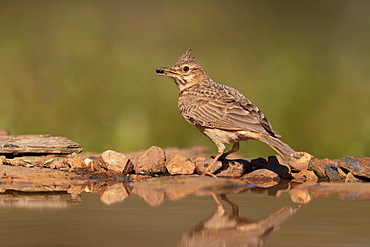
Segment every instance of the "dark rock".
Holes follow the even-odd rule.
[[[238,159],[234,160],[222,160],[222,167],[220,172],[216,174],[219,177],[234,177],[232,178],[240,177],[244,174],[252,171],[251,164],[246,160],[241,159]]]
[[[110,171],[113,171],[118,172],[123,174],[127,174],[133,171],[133,165],[129,158],[127,158],[124,154],[116,152],[117,151],[107,150],[101,154],[102,161],[106,164],[106,168]]]
[[[192,161],[195,163],[195,167],[196,173],[201,174],[206,170],[213,160],[213,158],[208,156],[206,157],[197,157]],[[213,174],[214,173],[222,167],[222,162],[218,160],[213,167],[210,172],[211,173]]]
[[[274,173],[278,174],[281,179],[288,179],[290,180],[292,178],[290,174],[290,169],[288,165],[280,164],[276,156],[270,156],[267,163],[263,168],[263,169],[267,169],[274,172]]]
[[[337,182],[341,181],[341,177],[338,171],[338,163],[326,158],[325,159],[321,159],[313,158],[309,163],[309,165],[308,170],[312,171],[317,175],[319,179],[324,179],[328,181]]]
[[[339,182],[341,181],[341,177],[336,166],[331,163],[326,167],[326,174],[329,179],[330,182]]]
[[[193,174],[195,169],[195,164],[187,157],[173,153],[168,156],[166,163],[166,167],[168,171],[171,175],[180,174]]]
[[[252,170],[253,169],[259,169],[265,166],[267,163],[266,159],[260,157],[256,159],[252,159],[250,163],[251,163]]]
[[[166,161],[165,153],[164,149],[161,148],[157,146],[152,146],[141,154],[136,157],[133,161],[135,173],[165,173],[166,170],[165,165],[165,159]]]
[[[370,157],[352,157],[348,156],[350,157],[345,157],[339,160],[339,166],[349,171],[354,175],[367,178],[370,178]]]

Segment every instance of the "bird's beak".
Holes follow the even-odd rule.
[[[162,67],[164,68],[160,68],[156,69],[156,74],[160,76],[176,77],[175,76],[179,74],[177,73],[173,70],[172,69],[167,67]]]

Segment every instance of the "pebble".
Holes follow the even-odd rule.
[[[134,169],[137,174],[142,173],[165,173],[166,170],[165,165],[166,158],[165,155],[165,150],[157,146],[151,146],[151,147],[138,156],[133,160],[134,168]]]
[[[193,174],[195,169],[195,164],[191,161],[189,157],[184,156],[172,153],[168,157],[165,165],[168,171],[171,175],[182,174],[186,175],[187,174]]]
[[[112,150],[108,150],[106,151],[105,151],[100,155],[102,160],[106,166],[106,168],[110,171],[118,172],[123,174],[127,174],[132,172],[133,170],[133,165],[128,157],[127,157],[123,154]]]

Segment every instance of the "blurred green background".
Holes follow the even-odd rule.
[[[155,68],[172,65],[188,47],[193,47],[193,54],[214,81],[234,87],[244,94],[265,113],[275,129],[283,135],[282,139],[297,150],[304,150],[318,157],[338,158],[349,155],[356,156],[370,156],[370,2],[358,0],[344,1],[339,0],[325,1],[154,1],[31,1],[1,0],[0,8],[0,128],[7,129],[13,134],[47,134],[66,136],[82,144],[85,150],[99,152],[109,149],[123,152],[144,149],[152,145],[186,147],[194,145],[204,145],[210,147],[212,153],[217,150],[210,141],[182,118],[177,108],[177,88],[171,79],[155,76]],[[247,157],[253,157],[273,155],[274,151],[264,144],[252,140],[249,144],[242,144],[240,153]]]

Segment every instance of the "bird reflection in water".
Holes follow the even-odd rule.
[[[214,247],[219,246],[262,246],[270,234],[275,231],[280,224],[291,216],[296,213],[299,207],[284,207],[266,218],[258,221],[245,217],[239,217],[239,206],[228,199],[225,195],[220,195],[222,199],[231,205],[232,211],[229,215],[225,214],[225,209],[223,205],[214,193],[212,196],[218,206],[216,212],[208,219],[200,223],[188,232],[184,234],[178,244],[179,247],[192,246],[210,246]]]

